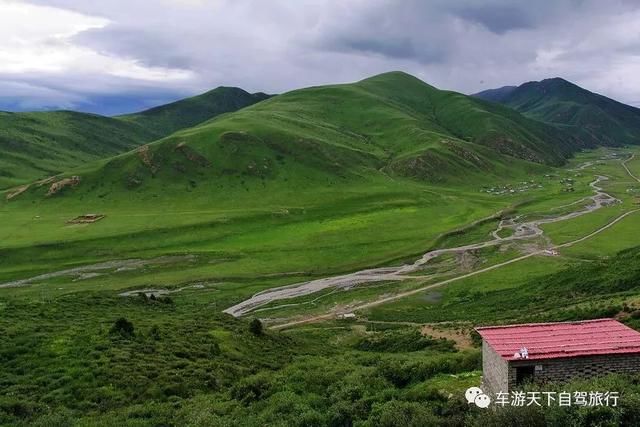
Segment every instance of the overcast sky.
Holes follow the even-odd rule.
[[[558,76],[626,103],[640,106],[640,0],[288,0],[102,0],[0,0],[0,110],[25,110],[63,108],[112,114],[131,111],[199,93],[221,85],[242,87],[247,90],[277,93],[311,85],[355,81],[384,71],[404,70],[440,88],[466,93]]]

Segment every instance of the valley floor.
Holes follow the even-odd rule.
[[[636,229],[640,224],[640,152],[636,149],[603,149],[580,154],[566,167],[501,183],[466,184],[455,188],[384,179],[306,193],[249,193],[245,199],[209,199],[196,192],[190,205],[160,197],[147,200],[108,202],[98,198],[65,204],[64,197],[44,202],[0,203],[0,332],[4,338],[0,346],[0,425],[204,425],[395,425],[389,421],[408,413],[426,423],[493,425],[456,397],[468,386],[479,384],[480,353],[471,328],[487,323],[549,321],[614,316],[639,327],[640,296]],[[95,223],[70,224],[66,221],[92,212],[106,216]],[[601,384],[635,390],[630,379],[611,378]],[[248,326],[255,316],[271,328],[262,333]]]
[[[566,255],[572,247],[581,247],[594,238],[610,239],[622,224],[637,223],[636,213],[640,210],[633,195],[637,188],[632,185],[623,192],[615,192],[616,186],[638,180],[627,166],[635,161],[635,154],[616,153],[614,158],[609,154],[601,155],[599,161],[589,160],[568,168],[573,172],[588,172],[596,178],[589,185],[595,194],[564,205],[557,206],[538,212],[499,214],[481,221],[491,223],[497,228],[481,237],[479,242],[432,250],[413,263],[399,266],[368,269],[345,275],[269,289],[225,310],[229,314],[239,316],[254,312],[265,320],[274,323],[273,328],[278,329],[340,317],[347,313],[360,313],[364,316],[375,307],[393,302],[401,303],[407,297],[432,293],[434,289],[533,258],[544,264],[550,264],[548,272],[564,267],[573,258]],[[553,238],[545,234],[547,227],[553,232],[563,229],[572,221],[584,219],[602,209],[607,221],[590,228],[583,227],[582,232],[570,240],[555,242]],[[347,296],[340,295],[377,282],[388,282],[377,286],[387,292],[375,291],[363,301],[360,295],[349,300]],[[617,167],[621,170],[610,176],[598,175],[599,171],[608,172]],[[605,192],[600,185],[613,188],[615,196]],[[476,258],[473,266],[463,264],[467,258]],[[326,289],[334,290],[319,296],[315,294]],[[496,251],[506,254],[494,260]],[[407,282],[412,284],[403,288],[398,282]],[[314,299],[302,298],[307,295],[315,295]],[[479,224],[475,223],[467,228],[478,228]],[[456,262],[450,263],[451,256],[456,257]],[[508,230],[504,238],[498,234]],[[486,247],[492,249],[487,255]],[[629,248],[637,243],[632,241]]]

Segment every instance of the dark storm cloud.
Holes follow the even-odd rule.
[[[329,40],[324,43],[323,47],[328,49],[346,53],[375,54],[390,58],[416,60],[425,64],[443,62],[446,57],[446,50],[440,46],[432,45],[428,42],[419,43],[407,37],[401,38],[369,38],[366,36],[348,35],[344,35],[331,40]]]
[[[194,66],[195,60],[185,51],[180,48],[180,44],[176,42],[176,35],[160,33],[149,30],[113,24],[101,29],[93,29],[82,32],[72,39],[80,45],[86,46],[107,54],[140,59],[145,65],[174,68],[189,68]]]
[[[416,51],[412,41],[406,38],[394,40],[394,39],[381,40],[353,37],[349,37],[333,42],[336,49],[344,51],[356,51],[377,53],[394,58],[412,58],[416,57]]]
[[[640,3],[628,0],[538,0],[293,0],[156,0],[114,0],[106,2],[89,2],[78,0],[26,0],[30,3],[75,13],[63,27],[51,29],[50,37],[32,37],[31,32],[51,25],[51,8],[43,17],[12,29],[9,15],[0,10],[0,37],[5,26],[7,34],[0,38],[0,107],[7,105],[45,106],[60,105],[110,112],[132,109],[225,85],[239,86],[248,90],[278,93],[304,86],[352,81],[390,70],[402,69],[438,87],[471,93],[489,88],[558,76],[626,102],[640,99],[640,60],[637,35],[640,31]],[[22,44],[10,44],[17,34]]]
[[[490,6],[474,6],[461,9],[457,11],[458,15],[466,20],[480,24],[487,28],[490,31],[497,34],[502,34],[510,30],[525,29],[533,28],[534,24],[532,19],[523,8],[518,7],[511,5],[492,5]]]
[[[191,91],[160,88],[154,85],[142,85],[124,81],[115,81],[111,78],[105,79],[96,78],[83,87],[77,87],[76,79],[87,77],[71,74],[65,79],[51,79],[40,74],[33,74],[5,76],[0,82],[0,111],[18,111],[71,109],[110,115],[115,115],[147,109],[159,105],[175,101],[191,95]],[[122,87],[128,88],[123,92]]]

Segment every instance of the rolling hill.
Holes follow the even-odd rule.
[[[393,72],[380,75],[352,84],[315,87],[293,91],[264,101],[231,114],[221,116],[119,156],[84,167],[67,175],[80,175],[83,182],[73,192],[91,192],[96,188],[109,189],[110,195],[133,189],[142,194],[151,186],[166,193],[174,189],[179,192],[199,186],[217,191],[225,191],[252,186],[284,189],[313,186],[330,185],[388,175],[435,183],[464,183],[470,180],[514,176],[534,167],[534,163],[557,165],[578,148],[571,137],[554,127],[527,118],[508,108],[452,92],[439,90],[405,73]]]
[[[601,145],[614,146],[640,143],[640,109],[623,104],[601,95],[591,92],[561,78],[553,78],[535,82],[529,82],[517,87],[510,86],[484,91],[474,95],[475,97],[509,106],[531,118],[554,124],[575,136],[586,146],[592,147]]]
[[[16,113],[0,113],[0,188],[5,188],[42,178],[82,164],[89,161],[117,154],[154,139],[154,134],[138,125],[97,115],[63,111],[52,112]]]
[[[119,116],[117,118],[129,123],[134,123],[159,135],[166,136],[178,130],[194,126],[221,114],[238,110],[270,97],[263,93],[252,94],[236,87],[219,87],[203,94],[156,107],[138,113]]]
[[[518,88],[518,86],[504,86],[499,88],[491,89],[486,90],[473,95],[472,96],[488,101],[501,103],[501,102],[508,97],[511,92]]]
[[[189,127],[223,113],[237,110],[266,98],[264,94],[252,95],[240,89],[221,87],[201,95],[131,115],[113,118],[70,111],[19,113],[0,112],[0,188],[6,188],[49,176],[94,160],[112,156],[170,134],[179,129]]]
[[[638,328],[637,250],[600,261],[594,258],[638,243],[633,238],[638,219],[629,189],[631,172],[640,170],[636,150],[603,149],[578,154],[566,168],[553,168],[581,146],[562,129],[531,119],[508,107],[437,89],[404,73],[388,73],[355,83],[296,90],[214,118],[116,156],[99,159],[0,198],[0,324],[5,344],[0,354],[4,392],[0,394],[0,424],[13,425],[135,425],[231,425],[238,420],[251,425],[384,425],[409,424],[407,412],[415,425],[460,425],[478,412],[463,399],[465,389],[480,382],[481,350],[470,334],[473,325],[619,316]],[[419,260],[420,270],[404,269],[406,279],[349,284],[267,304],[250,315],[262,319],[232,319],[221,311],[266,290],[349,275],[415,265]],[[634,414],[638,381],[614,377],[611,383],[576,383],[575,389],[631,390],[631,403],[614,414]],[[622,202],[590,212],[595,174],[609,176],[603,190],[619,196]],[[565,217],[519,243],[505,223],[528,233],[533,224]],[[505,188],[524,183],[527,191],[486,192],[495,183]],[[628,418],[603,418],[613,425],[636,425]],[[561,249],[561,256],[542,255],[548,247]],[[355,319],[339,319],[343,309],[357,314]],[[499,421],[480,419],[478,425],[501,425]],[[290,321],[314,321],[297,329]]]

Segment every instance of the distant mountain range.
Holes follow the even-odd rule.
[[[591,92],[561,78],[553,78],[535,82],[529,82],[517,87],[510,86],[484,91],[472,96],[489,101],[501,103],[514,109],[531,118],[552,124],[570,133],[580,141],[581,145],[591,147],[602,145],[615,146],[640,143],[640,109],[616,101],[601,95]]]
[[[406,73],[393,72],[376,76],[356,83],[307,88],[272,97],[231,113],[219,115],[122,154],[83,165],[56,178],[65,191],[53,191],[57,196],[69,193],[95,198],[95,188],[108,197],[127,197],[133,191],[141,195],[156,194],[185,196],[184,189],[197,189],[206,193],[268,190],[274,192],[340,186],[357,181],[392,180],[396,177],[437,183],[458,182],[518,174],[537,163],[560,164],[575,150],[573,139],[556,127],[530,119],[509,108],[453,92],[439,90]],[[184,112],[195,103],[189,100],[183,104],[165,107],[134,116],[106,120],[141,132],[140,139],[129,139],[131,145],[153,136],[149,132],[168,132],[190,121],[191,115]],[[227,110],[243,105],[232,101],[239,97],[246,102],[257,101],[264,96],[251,97],[236,90],[224,105]],[[52,194],[51,183],[34,187],[15,199],[24,198],[31,194],[38,198]],[[79,176],[79,180],[63,181],[72,176]]]
[[[223,182],[286,182],[289,186],[373,177],[381,174],[438,183],[511,175],[539,165],[560,165],[578,149],[598,146],[640,143],[640,110],[592,93],[561,79],[554,79],[486,91],[472,96],[438,89],[406,73],[390,72],[351,84],[323,86],[297,90],[273,97],[261,93],[251,94],[239,88],[221,87],[201,95],[134,114],[111,117],[65,111],[36,113],[0,113],[0,188],[8,188],[67,171],[63,176],[71,176],[75,167],[82,166],[85,176],[82,182],[91,181],[94,187],[109,177],[109,185],[120,185],[127,189],[144,188],[150,178],[168,183],[195,186],[198,182],[213,181],[220,188]]]

